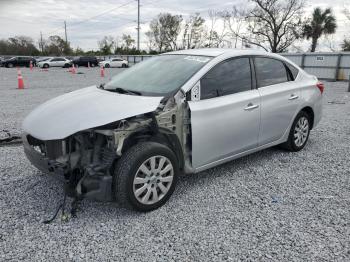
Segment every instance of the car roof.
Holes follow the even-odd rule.
[[[233,56],[250,55],[269,55],[274,56],[269,53],[265,51],[253,49],[240,49],[220,48],[201,48],[199,49],[190,49],[175,51],[169,52],[163,54],[169,54],[188,55],[192,55],[209,56],[216,57],[224,54],[227,55]]]

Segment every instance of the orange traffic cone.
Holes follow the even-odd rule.
[[[17,70],[18,80],[18,89],[24,89],[24,83],[23,78],[21,74],[21,72],[18,68]]]
[[[100,74],[101,77],[104,77],[105,75],[104,67],[101,65]]]
[[[34,62],[30,61],[30,69],[32,72],[33,68],[33,63]]]

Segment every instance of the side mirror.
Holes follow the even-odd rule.
[[[200,99],[201,90],[200,81],[199,81],[192,87],[191,92],[191,101],[199,101]]]

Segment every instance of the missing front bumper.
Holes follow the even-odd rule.
[[[39,152],[34,149],[34,147],[29,144],[26,135],[23,135],[22,138],[23,143],[24,151],[29,161],[37,168],[42,172],[47,174],[56,179],[61,181],[65,183],[67,195],[71,197],[85,198],[93,200],[102,201],[113,201],[112,188],[112,176],[105,174],[100,173],[96,174],[91,174],[80,179],[75,183],[70,183],[70,177],[72,173],[67,166],[54,160],[49,159]]]

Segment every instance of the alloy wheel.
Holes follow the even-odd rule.
[[[156,203],[162,199],[166,195],[170,189],[174,178],[174,168],[171,162],[167,157],[163,156],[152,156],[143,162],[137,171],[134,177],[133,184],[133,192],[135,197],[139,202],[143,204],[150,205]]]
[[[307,140],[309,131],[309,122],[307,118],[303,116],[303,117],[300,118],[295,126],[294,133],[294,142],[297,147],[302,147]]]

